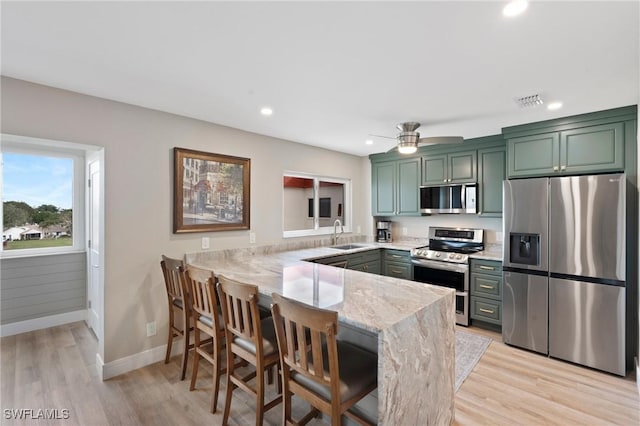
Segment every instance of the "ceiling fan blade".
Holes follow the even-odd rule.
[[[396,137],[391,137],[382,135],[370,134],[369,135],[369,136],[382,138],[389,139],[394,139],[395,141]]]
[[[444,144],[455,144],[464,142],[464,137],[452,137],[454,136],[448,137],[443,136],[441,137],[430,137],[420,138],[418,142],[420,146],[421,145]]]

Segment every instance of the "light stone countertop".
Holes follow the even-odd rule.
[[[360,252],[374,247],[407,250],[425,244],[401,241],[396,243],[353,243],[367,246],[351,250],[341,250],[329,247],[319,247],[269,253],[265,249],[258,254],[232,252],[203,252],[187,254],[187,264],[212,270],[229,278],[258,285],[260,294],[268,296],[275,292],[315,306],[337,311],[341,323],[376,335],[378,359],[377,419],[379,425],[421,424],[452,424],[454,414],[455,313],[454,306],[455,293],[452,289],[309,262],[303,260]]]

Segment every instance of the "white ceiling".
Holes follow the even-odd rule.
[[[421,121],[421,136],[459,135],[467,138],[497,134],[501,127],[639,103],[639,40],[640,14],[638,2],[532,2],[524,15],[509,19],[502,17],[503,2],[105,2],[1,2],[2,75],[200,119],[248,131],[358,155],[386,151],[395,144],[391,139],[371,138],[367,134],[396,135],[395,124],[404,121]],[[552,113],[544,107],[519,108],[513,99],[537,93],[547,102],[561,100],[565,107]],[[270,118],[259,115],[259,109],[268,104],[275,112]],[[365,145],[365,139],[374,139],[374,145]]]

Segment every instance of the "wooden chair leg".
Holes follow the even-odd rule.
[[[165,364],[169,363],[170,362],[171,354],[173,339],[173,332],[174,334],[173,327],[173,308],[170,307],[169,316],[169,326],[166,355],[165,356]]]
[[[197,378],[197,372],[198,372],[200,356],[198,352],[198,349],[200,345],[200,336],[199,329],[196,327],[194,331],[194,360],[192,370],[192,374],[190,386],[190,391],[193,391],[195,389],[195,385]]]
[[[184,327],[183,339],[184,343],[184,348],[182,356],[182,361],[181,380],[184,380],[186,375],[187,365],[189,353],[189,342],[190,338],[189,323],[190,322],[186,321],[186,325]]]
[[[264,380],[264,368],[261,362],[258,362],[258,366],[256,368],[256,426],[262,426],[264,414],[264,389],[265,385]],[[268,372],[272,372],[272,368],[268,368]]]
[[[221,365],[220,345],[219,338],[216,338],[214,342],[213,349],[214,353],[213,356],[215,364],[213,367],[213,388],[211,406],[211,412],[216,414],[217,408],[217,403],[219,392],[220,379],[221,371]]]
[[[227,381],[225,403],[224,412],[223,416],[222,425],[225,426],[228,424],[228,417],[229,419],[231,401],[232,393],[234,389],[234,385],[231,379],[234,371],[233,355],[229,349],[227,352]]]

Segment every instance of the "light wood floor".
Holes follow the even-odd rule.
[[[211,384],[210,367],[200,374],[196,391],[188,392],[189,380],[179,381],[179,357],[175,357],[170,364],[158,363],[100,383],[95,368],[96,342],[84,323],[80,322],[0,339],[1,424],[114,425],[217,425],[221,423],[222,413],[208,413]],[[640,425],[640,405],[637,387],[633,377],[621,378],[502,345],[498,334],[471,327],[464,330],[491,336],[494,340],[456,395],[455,425],[532,425],[547,424],[570,425],[592,425],[605,424]],[[12,408],[69,410],[69,420],[9,421],[4,410]],[[230,425],[252,424],[254,419],[253,402],[239,390],[234,395]],[[279,425],[281,420],[281,410],[279,406],[266,414],[265,425]],[[219,409],[223,406],[224,383],[223,379]]]

